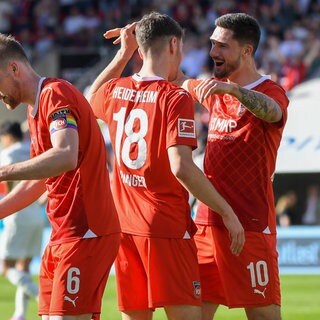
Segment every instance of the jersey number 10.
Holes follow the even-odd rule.
[[[250,272],[251,282],[252,287],[254,288],[258,285],[260,286],[264,286],[268,284],[269,280],[267,263],[265,261],[261,260],[254,264],[252,261],[247,267],[247,268]]]

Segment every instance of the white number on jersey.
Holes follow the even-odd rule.
[[[252,261],[247,267],[247,268],[250,272],[251,282],[252,287],[255,288],[258,284],[259,286],[263,286],[267,285],[269,281],[267,264],[265,261],[261,260],[254,264]]]
[[[145,111],[141,109],[133,109],[128,116],[126,120],[125,118],[126,108],[121,108],[119,112],[113,114],[113,120],[117,121],[115,148],[116,158],[119,166],[120,164],[120,155],[123,162],[128,168],[133,169],[139,169],[145,164],[147,156],[147,144],[144,138],[146,136],[148,128],[148,119],[147,115]],[[138,153],[136,159],[130,159],[130,153],[131,145],[135,143],[138,147]],[[136,120],[138,120],[140,125],[139,131],[135,132],[133,130],[134,125]],[[124,133],[126,137],[123,142],[122,149],[121,148],[121,142]]]
[[[80,286],[80,279],[78,276],[80,275],[80,271],[79,268],[73,267],[72,267],[68,270],[67,277],[67,292],[71,294],[75,294],[79,292]]]

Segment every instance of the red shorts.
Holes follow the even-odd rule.
[[[92,313],[94,319],[99,319],[101,311],[101,303],[109,272],[118,251],[120,238],[119,234],[113,234],[107,236],[94,238],[82,239],[53,246],[47,246],[43,255],[40,269],[39,282],[40,291],[39,296],[39,315],[76,315]]]
[[[119,253],[115,262],[118,294],[118,302],[120,311],[131,310],[143,310],[172,305],[182,305],[182,304],[199,306],[201,303],[201,292],[198,267],[195,244],[193,239],[178,239],[152,238],[123,234],[120,245]]]
[[[276,248],[276,236],[272,235],[255,232],[245,232],[246,243],[243,250],[239,256],[233,255],[230,250],[230,246],[231,242],[227,230],[211,226],[206,226],[198,225],[198,231],[194,238],[198,249],[198,258],[199,262],[203,301],[212,302],[218,304],[223,304],[231,308],[236,307],[260,307],[275,304],[280,305],[281,301],[278,265],[278,254]]]

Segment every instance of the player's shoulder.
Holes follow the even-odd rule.
[[[126,86],[126,84],[128,84],[132,83],[132,78],[131,76],[127,76],[127,77],[114,78],[110,79],[104,83],[104,85],[109,86],[114,86],[120,84],[124,86]]]
[[[168,96],[171,97],[173,96],[182,98],[192,99],[192,98],[189,92],[183,88],[172,83],[168,81],[163,81],[163,85]]]
[[[288,103],[288,98],[286,90],[278,83],[270,78],[268,78],[263,81],[255,88],[252,88],[255,90],[263,93],[269,96],[276,97],[283,100],[287,105]]]
[[[64,95],[62,96],[67,96],[71,93],[77,93],[77,91],[75,87],[69,82],[65,80],[57,78],[46,78],[43,82],[42,86],[41,95],[53,94]]]
[[[279,89],[285,92],[285,91],[281,85],[275,81],[270,78],[272,77],[264,76],[257,82],[256,88],[260,89],[261,90],[275,89]]]
[[[118,78],[112,78],[103,83],[103,84],[99,89],[106,93],[112,92],[115,87],[122,87],[126,88],[127,87],[131,87],[131,83],[132,81],[131,77],[122,77]]]
[[[48,77],[50,78],[45,78],[43,82],[43,88],[51,87],[52,88],[60,88],[69,87],[73,87],[73,85],[68,81],[63,79],[57,78],[52,78]]]

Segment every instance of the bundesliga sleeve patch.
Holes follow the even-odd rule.
[[[71,113],[69,109],[61,109],[63,110],[59,110],[51,115],[50,132],[50,134],[54,134],[53,133],[62,129],[69,128],[76,129],[77,131],[77,124],[75,119]]]
[[[196,137],[195,126],[195,121],[190,119],[180,119],[179,117],[178,122],[178,136],[181,137],[195,138]]]

